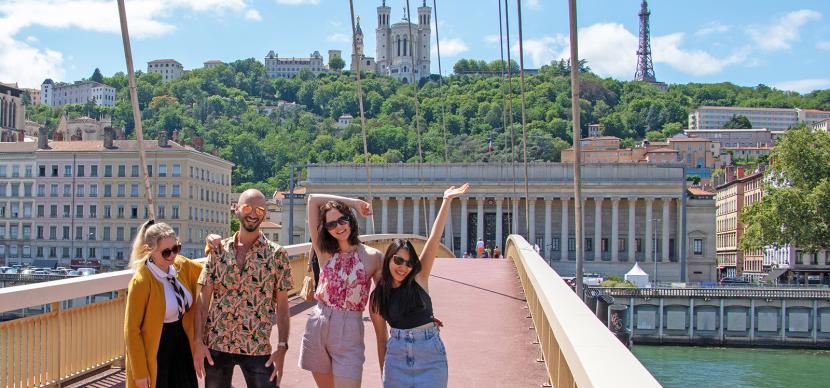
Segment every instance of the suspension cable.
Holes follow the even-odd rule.
[[[505,30],[507,50],[507,61],[508,99],[508,123],[510,131],[511,147],[511,164],[513,187],[512,185],[513,194],[511,198],[511,208],[510,206],[511,221],[510,226],[511,234],[518,234],[518,228],[513,227],[514,223],[518,226],[516,218],[518,215],[513,213],[517,195],[515,157],[515,140],[513,104],[512,95],[512,70],[511,66],[512,62],[510,52],[510,32],[508,0],[504,0],[505,18]]]
[[[529,191],[528,174],[527,147],[526,122],[525,95],[525,90],[523,56],[522,18],[521,9],[521,0],[517,0],[519,44],[520,64],[520,82],[521,104],[522,126],[523,148],[525,183],[525,204],[526,210],[525,214],[526,224],[526,231],[528,234],[530,230],[529,205]]]
[[[448,146],[447,139],[447,135],[445,115],[445,96],[443,85],[443,77],[441,57],[439,33],[438,28],[437,0],[433,0],[433,8],[435,15],[435,24],[437,56],[439,73],[439,91],[442,114],[442,125],[444,145],[444,161],[447,166],[448,171],[449,169]]]
[[[363,100],[363,96],[360,65],[361,61],[357,59],[355,70],[356,75],[357,93],[363,141],[364,155],[364,163],[367,180],[367,184],[368,203],[372,205],[373,199],[371,173],[369,163],[368,146],[365,115]],[[351,18],[352,34],[352,40],[353,52],[357,52],[356,29],[353,0],[349,0]],[[371,234],[375,234],[374,216],[370,216],[367,221],[371,226]]]

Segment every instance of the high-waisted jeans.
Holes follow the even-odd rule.
[[[448,381],[448,365],[445,347],[440,337],[438,329],[434,327],[416,329],[391,329],[388,341],[384,363],[383,383],[384,387],[407,388],[434,388],[447,387]]]

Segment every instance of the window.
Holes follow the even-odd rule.
[[[45,191],[45,184],[39,184],[37,188],[37,196],[40,197],[44,197],[46,196]]]
[[[71,185],[69,184],[64,184],[63,191],[63,196],[66,197],[70,197],[71,195]]]
[[[45,177],[46,175],[46,166],[40,165],[42,166],[38,166],[38,177]],[[4,176],[6,174],[0,174],[0,176]]]
[[[152,170],[152,165],[147,165],[147,171],[148,177],[152,177],[153,176],[152,174],[153,168]]]
[[[56,204],[52,204],[51,206],[50,204],[50,217],[52,218],[56,218],[57,216],[57,206]]]
[[[84,195],[84,185],[77,185],[76,188],[76,196],[81,197],[85,196]]]
[[[67,259],[69,258],[70,247],[63,247],[62,252],[62,258]]]
[[[105,184],[104,189],[104,197],[111,197],[112,195],[112,185],[110,184]]]
[[[82,218],[84,213],[83,210],[83,205],[76,205],[76,215],[74,215],[78,218]]]
[[[111,240],[110,239],[110,236],[111,228],[108,226],[104,226],[102,230],[102,240],[107,241]]]
[[[117,218],[124,218],[124,206],[122,205],[118,205],[117,212]]]
[[[32,204],[30,203],[24,203],[23,206],[23,217],[26,218],[31,218],[32,216]]]
[[[124,165],[119,165],[118,168],[118,177],[125,177],[126,174],[125,173],[126,166]]]
[[[132,205],[131,208],[131,217],[132,219],[136,219],[138,216],[138,209],[137,205]]]
[[[112,218],[111,217],[111,205],[104,205],[104,209],[103,218],[108,219]]]
[[[91,165],[90,168],[90,176],[93,177],[97,177],[98,175],[98,166],[96,165]]]
[[[585,241],[585,252],[592,252],[593,250],[593,238],[586,238]]]
[[[568,251],[571,252],[575,252],[576,248],[575,243],[575,238],[569,238],[568,241]]]
[[[138,184],[131,184],[131,197],[138,197],[139,193],[139,189]]]
[[[609,246],[609,242],[607,238],[602,238],[601,241],[601,252],[609,252],[610,250]]]
[[[71,205],[66,204],[66,205],[63,206],[63,217],[65,218],[69,218],[71,214]]]
[[[6,206],[8,206],[4,203],[0,203],[0,218],[4,218],[6,215]]]
[[[62,239],[65,240],[69,240],[70,238],[70,227],[68,226],[63,226],[62,231]]]
[[[31,239],[31,225],[23,225],[22,230],[22,235],[23,239]]]
[[[83,256],[82,252],[83,248],[79,247],[75,249],[75,257],[78,258],[83,258]]]
[[[93,241],[97,240],[96,239],[96,231],[97,233],[96,227],[92,226],[90,226],[88,230],[88,240]]]
[[[49,239],[52,240],[56,240],[57,238],[57,227],[55,226],[50,226],[49,235]]]
[[[57,177],[58,175],[58,165],[51,165],[51,176],[53,177]]]
[[[25,167],[24,165],[25,171],[25,177],[32,177],[33,175],[33,167],[30,165],[26,165]]]
[[[91,247],[89,248],[88,249],[88,258],[95,258],[96,256],[96,249],[95,247]]]
[[[11,215],[10,213],[11,218],[18,218],[19,216],[19,204],[15,202],[13,203],[11,203],[10,209]]]
[[[159,205],[158,208],[157,218],[164,219],[165,217],[165,206],[163,205]]]
[[[64,168],[64,177],[71,177],[72,175],[72,166],[70,165],[65,165]]]
[[[124,197],[125,195],[125,184],[118,184],[117,189],[117,196],[120,197]]]
[[[5,197],[7,196],[6,189],[6,184],[4,183],[0,183],[0,197]]]
[[[18,165],[13,165],[12,168],[12,177],[19,177],[20,175],[20,166]]]
[[[161,197],[165,197],[166,195],[166,185],[162,185],[164,184],[158,186],[158,196]]]
[[[167,168],[166,164],[160,164],[158,167],[158,176],[161,177],[165,177],[167,173]]]
[[[91,184],[89,188],[89,196],[92,197],[97,197],[97,184]]]
[[[179,205],[172,205],[172,219],[178,219],[179,217]]]
[[[20,195],[20,189],[19,191],[20,184],[18,183],[12,183],[11,186],[11,196],[14,197],[19,197]]]
[[[7,175],[7,167],[5,165],[1,165],[3,166],[0,166],[0,177],[6,177]]]
[[[36,238],[40,240],[43,240],[44,238],[44,230],[43,226],[38,225],[36,228]]]
[[[555,237],[553,238],[552,239],[552,245],[551,250],[554,251],[560,251],[561,249],[560,242],[561,244],[560,238]]]
[[[636,247],[636,252],[638,253],[642,253],[643,251],[642,240],[641,238],[637,238],[635,239]]]
[[[124,227],[119,226],[119,227],[116,228],[116,241],[124,241]]]
[[[97,218],[97,205],[89,205],[89,218],[93,218],[91,219]]]
[[[131,168],[131,176],[134,177],[138,177],[139,175],[139,166],[137,165],[132,165]]]
[[[45,205],[37,205],[37,217],[42,218],[46,217],[45,216]]]
[[[180,177],[181,175],[181,166],[178,164],[174,164],[172,167],[172,176],[175,177]]]
[[[77,168],[77,176],[80,177],[84,177],[85,175],[85,166],[83,165],[78,165]]]
[[[112,165],[106,165],[104,171],[104,176],[107,177],[112,177]]]
[[[130,240],[134,240],[137,232],[137,228],[135,227],[131,227],[130,230]]]
[[[75,240],[82,240],[83,238],[83,227],[81,226],[76,226],[75,231]]]
[[[702,255],[703,253],[703,240],[701,239],[695,239],[693,240],[693,244],[694,254],[697,255]]]
[[[171,196],[174,197],[180,197],[180,185],[176,184],[172,185],[172,191]]]
[[[10,237],[13,241],[14,240],[18,239],[18,229],[17,224],[12,224],[8,227],[10,227]]]

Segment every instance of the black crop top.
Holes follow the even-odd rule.
[[[411,329],[429,323],[433,322],[433,312],[431,299],[429,295],[417,282],[413,281],[410,288],[412,292],[404,292],[404,286],[391,289],[387,321],[392,328],[399,329]],[[406,304],[403,299],[405,294],[408,294],[415,298],[408,311],[403,311]]]

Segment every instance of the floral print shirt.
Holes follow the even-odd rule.
[[[204,341],[208,348],[228,353],[250,355],[271,355],[270,335],[276,308],[275,292],[293,289],[293,281],[290,264],[285,249],[261,235],[247,252],[244,266],[240,268],[235,259],[236,235],[222,240],[223,253],[219,255],[211,254],[197,282],[204,286],[213,286],[212,302],[209,309],[204,337]]]
[[[371,278],[364,265],[359,253],[365,248],[361,247],[352,252],[339,252],[332,256],[321,270],[320,279],[315,298],[322,303],[328,306],[347,311],[364,311],[368,301]]]

